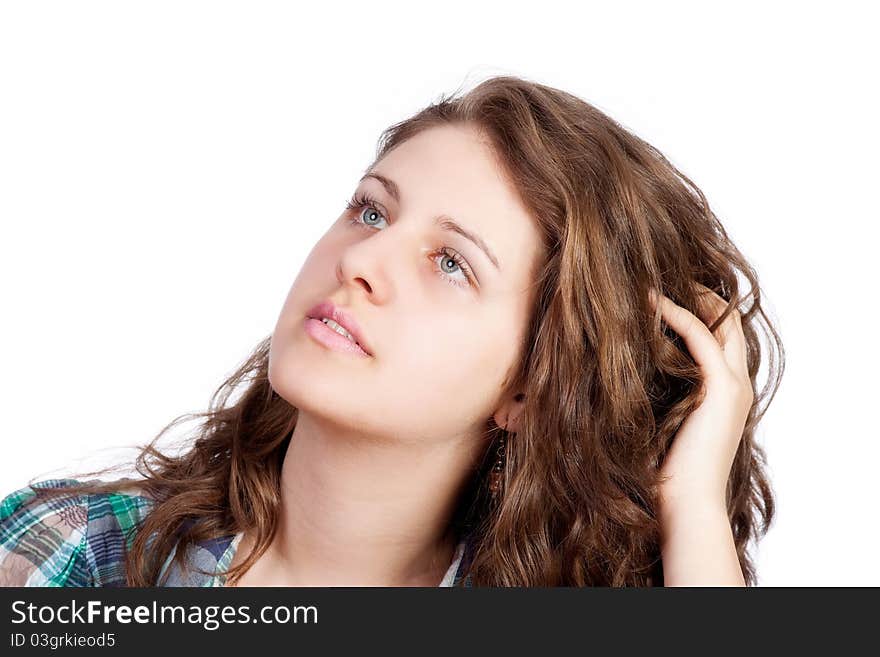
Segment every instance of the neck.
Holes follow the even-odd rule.
[[[450,520],[473,463],[476,441],[408,442],[370,436],[328,424],[301,411],[283,463],[281,485],[281,507],[278,529],[272,543],[257,565],[262,565],[261,572],[276,582],[291,586],[437,586],[451,563],[458,540],[450,531]]]

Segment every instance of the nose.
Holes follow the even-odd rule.
[[[343,266],[343,258],[340,258],[337,264],[336,271],[336,277],[340,284],[344,286],[349,284],[349,276],[345,273],[349,266],[347,265]],[[351,279],[351,284],[362,287],[368,296],[373,295],[373,288],[364,276],[353,276]]]
[[[394,297],[394,282],[398,278],[391,270],[404,266],[401,254],[409,252],[412,247],[404,244],[406,238],[403,232],[393,230],[396,226],[383,229],[353,242],[344,247],[337,262],[336,271],[337,279],[342,286],[355,288],[358,293],[363,295],[373,304],[385,304]]]

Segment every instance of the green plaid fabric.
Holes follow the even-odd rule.
[[[135,530],[151,507],[152,500],[136,494],[112,493],[95,495],[71,494],[49,497],[38,497],[37,488],[60,488],[78,481],[69,479],[51,479],[15,490],[0,502],[0,586],[125,586],[125,578],[123,561],[127,535]]]
[[[134,491],[93,494],[66,494],[49,497],[38,497],[37,490],[41,488],[61,488],[77,482],[73,479],[49,479],[14,491],[0,502],[0,586],[53,586],[118,587],[125,586],[124,556],[144,518],[153,506],[153,500]],[[189,547],[182,566],[172,562],[174,551],[166,560],[158,579],[165,586],[225,586],[225,575],[243,535],[239,534],[205,541]],[[463,540],[458,547],[455,558],[440,586],[455,586],[459,581],[466,544]],[[463,585],[471,585],[468,577]]]

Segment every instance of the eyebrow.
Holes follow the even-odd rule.
[[[497,258],[486,242],[477,234],[467,230],[451,217],[442,214],[434,218],[434,223],[444,230],[454,232],[469,240],[479,248],[499,271],[501,268]],[[361,182],[368,178],[373,178],[379,181],[390,195],[399,203],[401,196],[399,188],[394,181],[381,174],[373,172],[368,172],[361,178]]]

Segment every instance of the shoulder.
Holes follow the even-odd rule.
[[[74,479],[48,479],[13,491],[0,501],[0,586],[120,586],[125,584],[124,561],[126,547],[152,505],[152,500],[138,489],[135,482],[122,479],[114,492],[93,493],[69,490],[74,485],[94,483],[99,481],[82,482]]]

